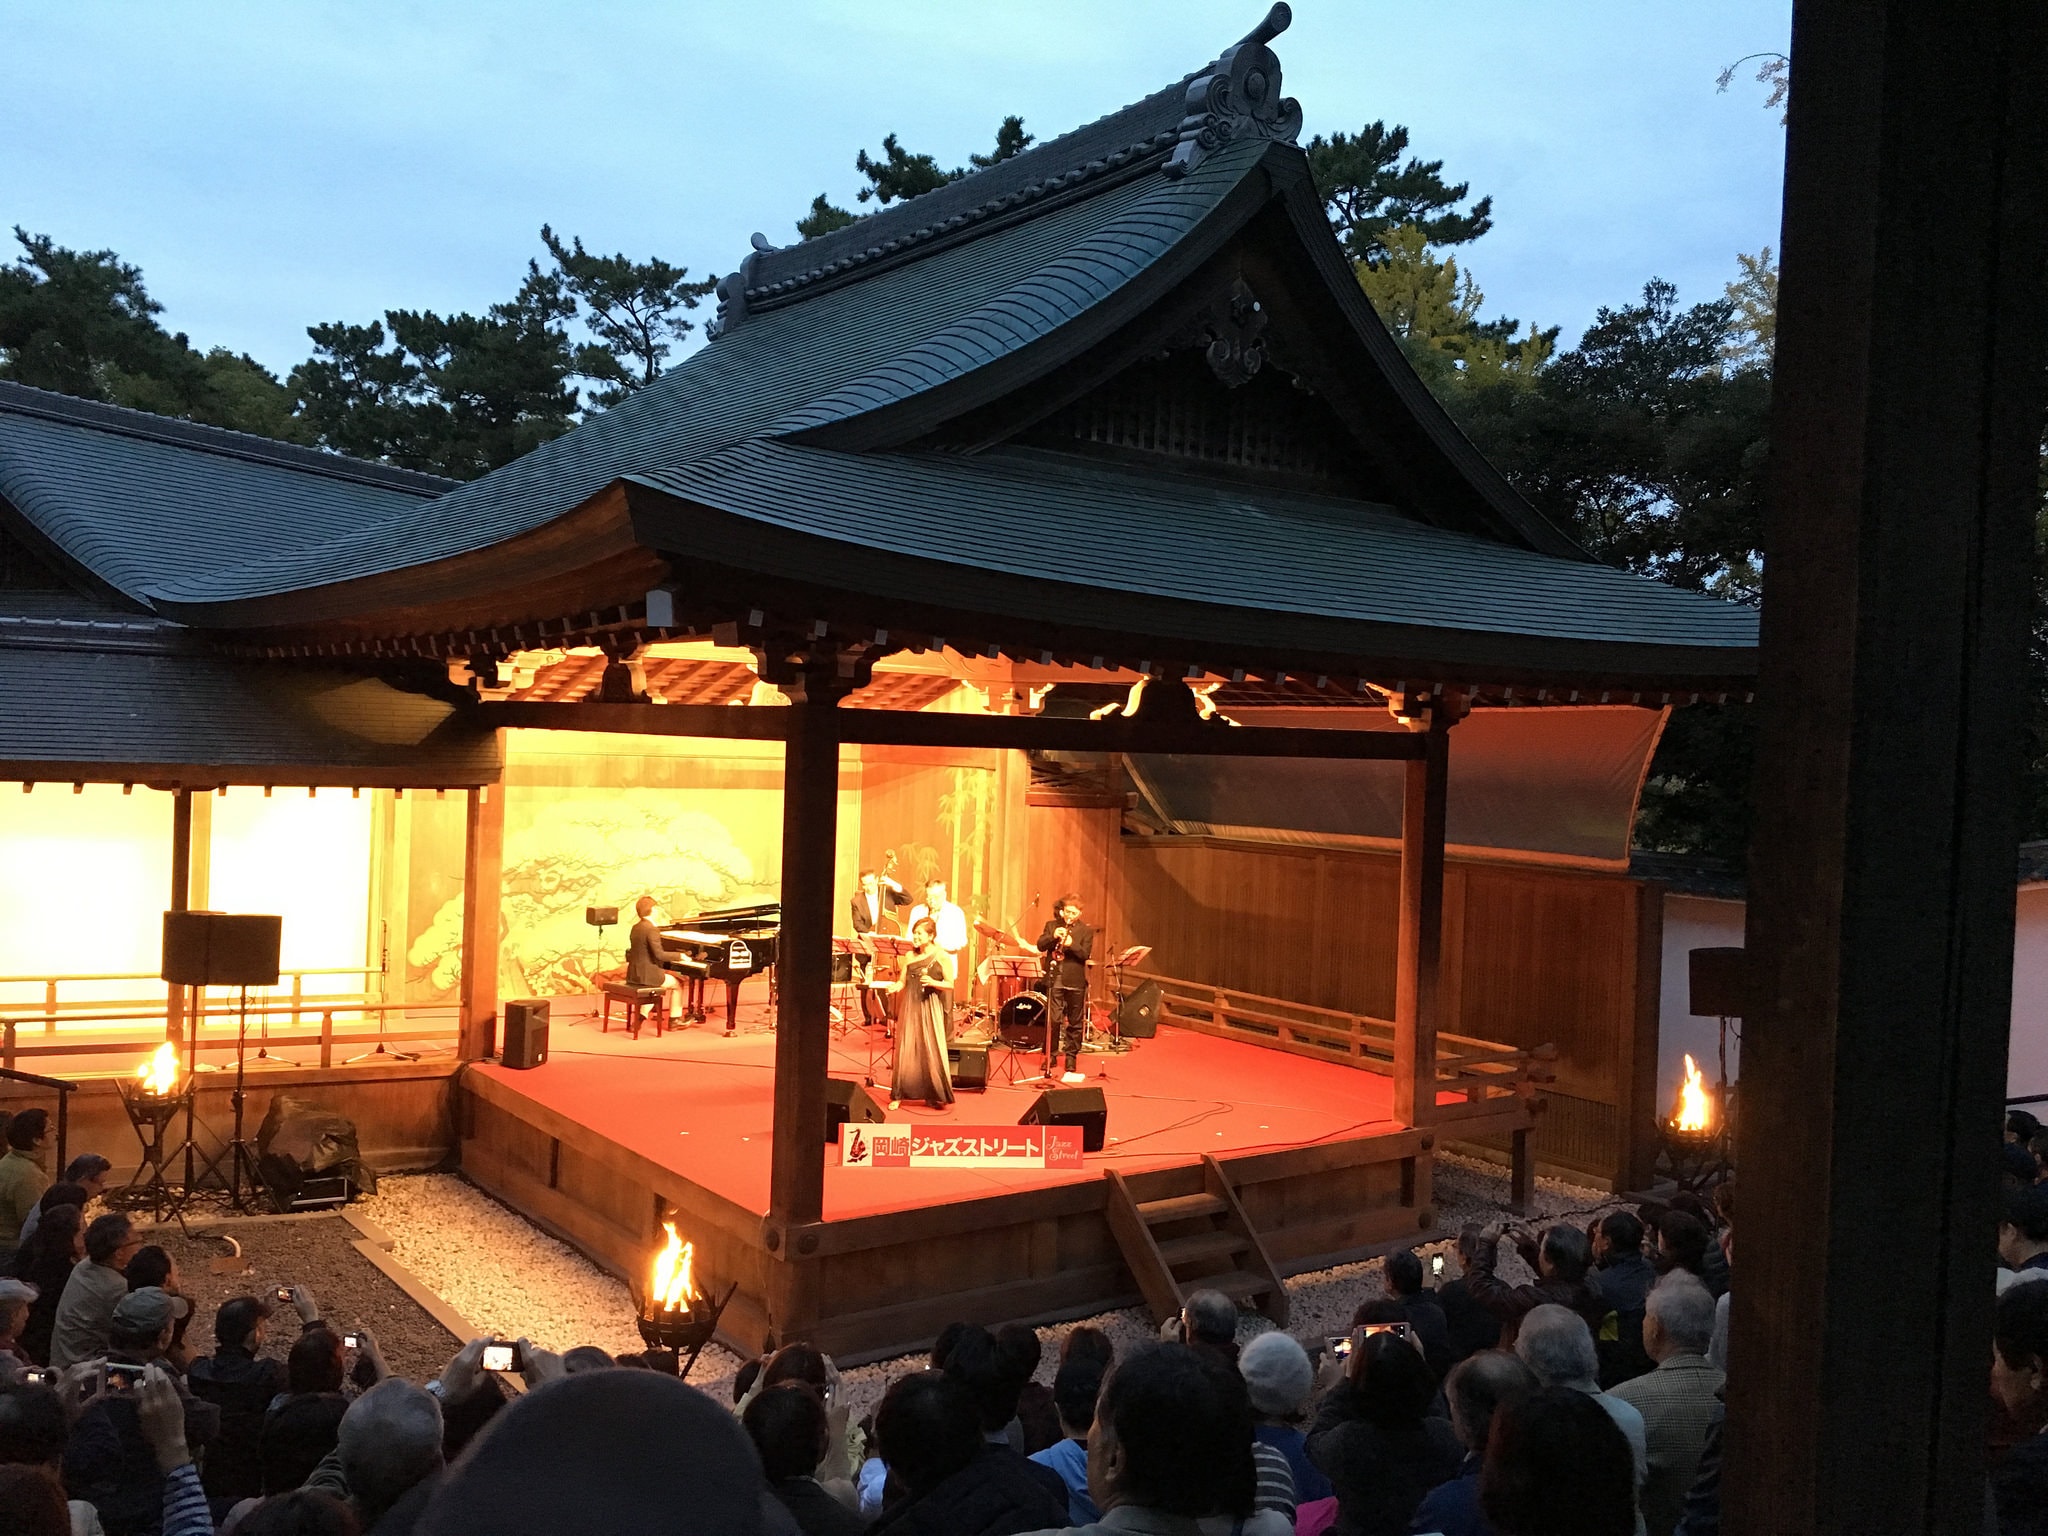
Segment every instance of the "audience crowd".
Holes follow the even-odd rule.
[[[1396,1251],[1343,1335],[1306,1341],[1252,1324],[1223,1293],[1196,1289],[1155,1341],[1120,1350],[1096,1327],[1067,1329],[1049,1366],[1031,1327],[954,1324],[855,1421],[831,1357],[799,1341],[743,1367],[728,1407],[661,1372],[662,1358],[514,1345],[511,1369],[487,1369],[488,1339],[471,1340],[423,1385],[394,1377],[368,1330],[327,1320],[309,1288],[227,1299],[197,1334],[175,1261],[122,1213],[90,1214],[108,1163],[81,1156],[54,1182],[41,1174],[48,1118],[32,1110],[8,1122],[0,1175],[0,1536],[445,1536],[578,1530],[870,1536],[1322,1536],[1716,1536],[1734,1190],[1604,1213],[1587,1226],[1468,1226],[1456,1236],[1454,1266]],[[2000,1536],[2048,1536],[2048,1283],[2048,1213],[2048,1182],[2020,1167],[2041,1128],[2018,1115],[2009,1126],[1991,1395],[2001,1417],[1990,1491]],[[1527,1263],[1528,1281],[1502,1274],[1505,1250]]]

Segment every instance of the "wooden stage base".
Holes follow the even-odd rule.
[[[696,1246],[698,1273],[715,1290],[740,1282],[721,1332],[742,1353],[801,1337],[851,1362],[920,1348],[948,1321],[1050,1321],[1135,1303],[1139,1296],[1105,1216],[1107,1169],[1116,1168],[1140,1201],[1201,1192],[1203,1155],[1217,1158],[1279,1269],[1291,1273],[1353,1259],[1432,1229],[1430,1158],[1435,1135],[1391,1120],[1391,1082],[1372,1073],[1170,1028],[1125,1056],[1084,1056],[1083,1067],[1108,1098],[1110,1142],[1078,1174],[843,1170],[827,1147],[824,1221],[784,1232],[767,1221],[773,1040],[761,1007],[743,1009],[737,1038],[707,1027],[633,1041],[590,1023],[555,1024],[548,1063],[526,1072],[476,1063],[460,1079],[461,1167],[477,1183],[624,1277],[642,1278],[665,1213]],[[965,1093],[943,1114],[908,1105],[891,1117],[963,1125],[1014,1125],[1042,1084]],[[856,1030],[834,1040],[832,1075],[861,1081],[868,1067],[867,1038]]]

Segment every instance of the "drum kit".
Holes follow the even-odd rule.
[[[1021,1061],[1046,1054],[1049,1005],[1043,987],[1044,959],[1036,950],[1025,947],[1018,935],[979,918],[971,920],[974,932],[993,948],[972,971],[973,984],[992,987],[992,1002],[960,1001],[954,1006],[951,1035],[956,1043],[998,1045],[1007,1051],[1006,1075],[1016,1082]],[[888,975],[915,946],[908,938],[874,931],[856,940],[836,940],[850,949],[864,945],[875,964],[864,985],[877,991],[891,984]],[[1123,1054],[1135,1048],[1117,1029],[1117,1010],[1091,1007],[1083,1048],[1084,1052]],[[1149,947],[1131,947],[1107,962],[1120,1005],[1124,967],[1139,964],[1150,952]],[[879,1062],[871,1039],[870,1081],[875,1071],[886,1069],[889,1050],[884,1046]],[[893,1015],[893,1010],[880,1006],[866,1011],[870,1023],[889,1024],[889,1019],[875,1019],[875,1012]]]

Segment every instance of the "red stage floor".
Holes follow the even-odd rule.
[[[1107,1165],[1127,1171],[1187,1163],[1204,1154],[1233,1155],[1393,1130],[1391,1080],[1377,1074],[1168,1027],[1124,1055],[1085,1055],[1083,1069],[1108,1100],[1108,1141],[1078,1172],[840,1169],[837,1147],[827,1148],[824,1217],[836,1220],[1099,1177]],[[595,1020],[554,1021],[549,1062],[537,1069],[516,1071],[485,1062],[471,1069],[744,1207],[765,1214],[768,1200],[774,1039],[763,1004],[742,1004],[740,1034],[727,1040],[715,1024],[632,1041],[617,1028],[601,1035]],[[1043,1085],[993,1083],[985,1093],[963,1093],[945,1113],[905,1104],[891,1119],[967,1126],[1016,1124]],[[861,1082],[869,1070],[866,1037],[858,1030],[834,1038],[831,1074]],[[1005,1052],[991,1052],[991,1078]],[[876,1097],[886,1096],[886,1072]],[[1035,1069],[1035,1052],[1021,1067]]]

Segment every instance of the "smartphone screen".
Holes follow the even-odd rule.
[[[1326,1346],[1331,1354],[1338,1357],[1347,1357],[1352,1351],[1353,1342],[1350,1336],[1326,1337]]]
[[[1431,1268],[1433,1276],[1440,1278],[1445,1270],[1445,1257],[1439,1253],[1431,1258]]]
[[[131,1391],[144,1374],[144,1368],[137,1365],[115,1363],[105,1366],[105,1389],[111,1392]]]
[[[279,1286],[275,1291],[275,1298],[279,1303],[291,1304],[293,1300],[292,1292],[290,1287]]]
[[[1382,1333],[1391,1333],[1397,1337],[1406,1338],[1410,1333],[1409,1324],[1389,1322],[1367,1324],[1363,1325],[1363,1333],[1367,1337]]]
[[[345,1348],[352,1349],[358,1349],[358,1336],[352,1332],[343,1336],[343,1341]]]
[[[483,1369],[494,1372],[508,1372],[514,1370],[515,1345],[494,1343],[486,1346],[483,1352],[482,1361]]]

